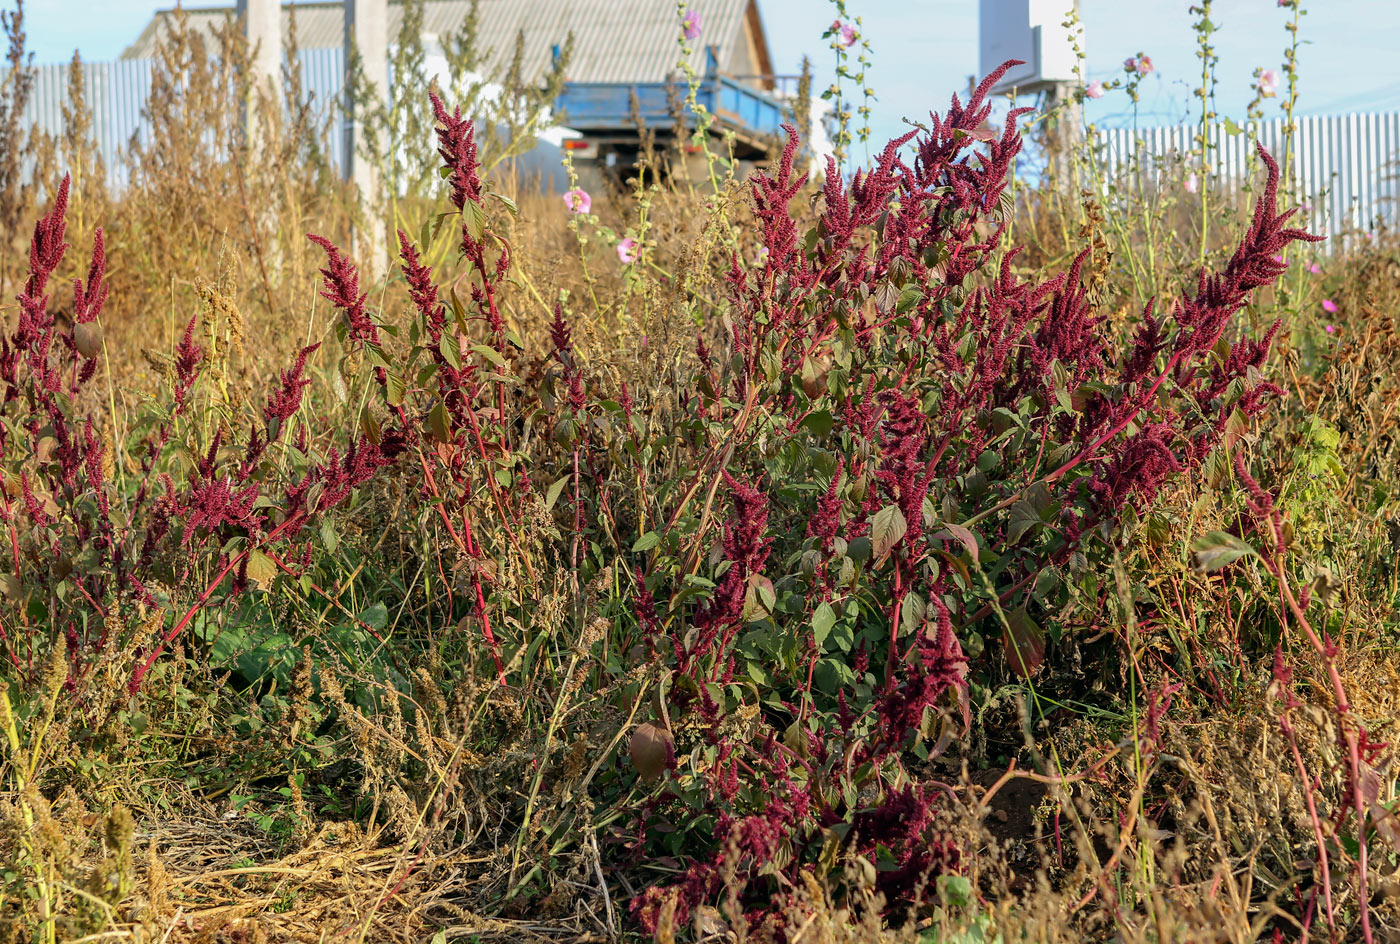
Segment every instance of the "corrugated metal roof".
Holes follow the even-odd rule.
[[[575,82],[663,82],[674,69],[679,56],[677,41],[679,31],[674,0],[480,0],[478,45],[493,51],[492,62],[498,68],[513,56],[517,34],[524,32],[526,74],[541,72],[550,64],[553,46],[563,44],[571,31],[576,42],[566,78]],[[695,45],[714,45],[722,68],[731,72],[731,63],[743,62],[745,16],[754,0],[692,0],[689,7],[701,15],[702,35]],[[337,47],[343,44],[343,3],[295,3],[297,42],[302,49]],[[424,33],[432,38],[457,31],[471,8],[470,0],[427,0],[424,11]],[[124,59],[153,57],[159,37],[171,26],[173,11],[160,11],[123,55]],[[184,10],[193,28],[210,33],[234,14],[234,6]],[[398,34],[403,12],[401,3],[390,1],[388,31],[391,43]],[[283,35],[287,37],[292,7],[289,3],[283,11]],[[704,72],[704,49],[695,50],[696,69]],[[754,42],[765,43],[760,31]]]

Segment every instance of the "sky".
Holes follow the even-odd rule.
[[[872,136],[880,141],[905,131],[904,117],[925,121],[930,110],[944,111],[950,94],[966,90],[969,77],[978,71],[978,0],[846,0],[849,13],[861,18],[862,33],[872,46],[875,62],[868,79],[877,96]],[[1400,0],[1305,0],[1299,59],[1301,113],[1400,110]],[[1124,58],[1146,51],[1157,69],[1144,83],[1138,118],[1143,124],[1174,123],[1198,108],[1190,92],[1199,84],[1200,69],[1188,8],[1201,0],[1080,0],[1089,80],[1120,77]],[[113,59],[138,35],[154,10],[173,5],[173,0],[25,0],[26,23],[36,63],[67,61],[76,47],[90,61]],[[1288,35],[1284,30],[1288,12],[1272,0],[1213,0],[1220,113],[1243,119],[1255,68],[1281,68]],[[834,17],[831,0],[759,0],[777,72],[798,73],[803,52],[812,56],[818,88],[830,82],[835,61],[821,34]],[[1107,125],[1128,123],[1133,112],[1121,91],[1089,105],[1088,120]],[[1266,103],[1266,115],[1276,113],[1276,100]],[[13,8],[13,0],[0,0],[0,8]],[[190,7],[220,4],[194,1]],[[691,0],[702,9],[706,0]]]

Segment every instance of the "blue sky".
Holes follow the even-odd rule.
[[[874,125],[877,138],[902,132],[902,117],[926,118],[929,109],[943,110],[952,91],[962,91],[977,68],[977,0],[847,0],[850,13],[860,16],[877,61],[869,79],[878,96]],[[1400,109],[1400,0],[1305,0],[1300,59],[1301,111],[1311,113]],[[1140,119],[1151,123],[1179,121],[1195,103],[1189,92],[1200,81],[1188,6],[1192,0],[1080,0],[1090,79],[1120,76],[1122,59],[1145,50],[1158,69],[1144,84]],[[113,59],[138,34],[154,9],[173,5],[173,0],[27,0],[26,17],[31,46],[39,62],[66,61],[77,47],[88,60]],[[1286,41],[1286,13],[1274,0],[1214,0],[1221,113],[1242,117],[1255,67],[1280,68]],[[830,80],[833,56],[819,36],[834,16],[829,0],[760,0],[777,71],[796,72],[804,50],[813,56],[818,82]],[[1128,121],[1127,101],[1120,93],[1091,104],[1090,119],[1106,124]],[[0,7],[11,8],[13,0],[0,0]]]

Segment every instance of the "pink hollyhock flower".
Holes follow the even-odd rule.
[[[688,11],[682,20],[683,34],[687,40],[693,40],[698,38],[701,34],[702,20],[698,11]]]
[[[1105,90],[1102,82],[1096,80],[1088,84],[1085,89],[1085,93],[1086,97],[1094,99],[1099,99],[1103,97]]]
[[[1322,303],[1322,307],[1324,311],[1330,314],[1336,314],[1340,309],[1332,299],[1325,299]]]
[[[1335,334],[1337,330],[1337,326],[1333,324],[1329,324],[1324,327],[1327,334]]]
[[[1125,59],[1123,65],[1126,72],[1136,72],[1138,67],[1136,58],[1128,57],[1130,58]]]
[[[1137,61],[1136,70],[1139,75],[1146,75],[1154,71],[1154,66],[1150,57],[1144,55]]]
[[[1199,191],[1199,178],[1197,174],[1193,172],[1186,177],[1184,186],[1188,193],[1194,194]]]
[[[1279,74],[1277,70],[1271,69],[1264,69],[1260,74],[1258,84],[1259,91],[1263,97],[1274,97],[1277,91],[1279,80]]]
[[[839,34],[837,41],[838,45],[844,48],[848,48],[854,44],[856,38],[856,34],[853,25],[836,20],[831,24],[831,30]]]
[[[588,213],[591,208],[591,198],[589,194],[580,188],[574,188],[564,193],[563,198],[567,208],[574,213]]]
[[[1321,274],[1322,270],[1319,264],[1313,262],[1309,267],[1308,271],[1312,274]]]
[[[632,264],[638,259],[639,242],[631,237],[622,239],[617,248],[617,253],[620,259],[623,264]]]

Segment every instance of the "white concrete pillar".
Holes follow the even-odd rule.
[[[237,0],[237,15],[241,22],[252,54],[252,74],[256,91],[275,93],[280,87],[282,54],[283,48],[280,0]]]
[[[357,234],[355,253],[368,276],[375,279],[383,272],[386,253],[386,232],[382,211],[378,166],[376,160],[366,160],[362,154],[363,132],[352,102],[347,102],[346,145],[346,175],[358,189],[367,225],[364,232]],[[386,101],[388,76],[388,31],[387,0],[344,0],[344,44],[348,86],[352,49],[357,54],[374,96],[380,102]]]

